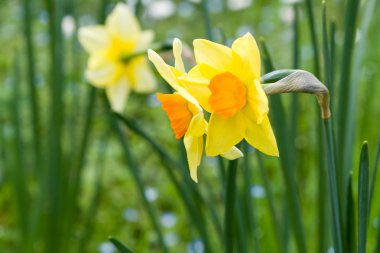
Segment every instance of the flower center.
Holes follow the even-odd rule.
[[[133,41],[123,40],[117,37],[113,38],[111,47],[109,49],[107,53],[108,58],[114,61],[119,61],[119,62],[124,64],[126,58],[132,53],[134,48],[135,48],[135,44]]]
[[[181,95],[177,94],[167,94],[157,93],[157,98],[162,104],[162,109],[166,112],[168,117],[170,121],[171,126],[176,137],[176,139],[180,139],[186,132],[190,124],[193,114],[189,108],[188,103]]]
[[[228,117],[232,116],[242,108],[243,108],[246,103],[246,99],[247,93],[246,88],[241,80],[237,77],[229,72],[227,72],[214,76],[210,82],[209,87],[211,94],[209,98],[209,103],[214,112],[218,114],[223,117]]]

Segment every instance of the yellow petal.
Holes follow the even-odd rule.
[[[197,136],[203,136],[206,131],[207,125],[206,120],[205,122],[204,116],[202,111],[201,110],[198,114],[194,115],[191,121],[188,129],[186,135]]]
[[[178,88],[178,83],[177,78],[174,74],[170,67],[164,61],[156,52],[150,49],[148,49],[148,56],[149,60],[153,63],[157,70],[160,75],[165,79],[167,83],[173,87],[173,89],[177,90]]]
[[[196,68],[191,69],[188,74],[185,74],[177,78],[180,80],[180,84],[193,96],[206,111],[211,112],[211,108],[208,102],[208,100],[211,94],[211,92],[208,87],[210,80],[204,77],[200,74]]]
[[[258,80],[255,80],[253,83],[247,86],[248,90],[247,95],[247,104],[244,108],[243,110],[245,115],[251,120],[258,124],[260,124],[264,118],[268,113],[269,109],[268,104],[268,99],[260,84]]]
[[[104,26],[96,25],[94,26],[89,26],[80,28],[78,32],[78,37],[79,41],[84,48],[88,53],[93,53],[99,51],[101,51],[107,49],[110,45],[111,41],[110,36],[108,32],[105,28]]]
[[[206,154],[209,156],[214,156],[225,153],[231,148],[240,142],[244,137],[246,127],[244,115],[240,112],[237,112],[235,115],[227,118],[224,118],[214,113],[211,116],[208,128],[207,138],[206,145]]]
[[[132,86],[134,91],[141,93],[148,93],[152,92],[156,89],[157,85],[156,79],[155,78],[150,67],[149,66],[147,60],[143,57],[142,56],[140,60],[131,66],[133,68],[134,82]]]
[[[233,53],[231,49],[223,45],[218,44],[207,40],[201,39],[196,39],[193,43],[195,57],[197,64],[205,64],[210,66],[217,70],[224,71],[228,71],[228,67],[231,65],[233,57]]]
[[[276,140],[272,130],[268,116],[265,116],[261,124],[260,125],[253,122],[248,122],[247,125],[246,135],[245,137],[249,144],[260,151],[268,155],[275,156],[279,157],[279,152],[277,146]]]
[[[129,95],[130,91],[130,87],[128,82],[126,78],[124,77],[123,77],[116,83],[112,85],[106,87],[106,94],[110,102],[111,107],[113,111],[119,112],[123,111]]]
[[[154,39],[154,31],[150,30],[146,30],[141,32],[139,37],[138,40],[136,47],[134,51],[137,52],[141,52],[147,50],[153,41]]]
[[[106,59],[102,54],[93,54],[95,55],[91,55],[88,61],[88,65],[85,74],[87,80],[92,84],[97,87],[104,87],[110,84],[114,81],[117,70],[117,66],[111,62]]]
[[[185,69],[184,64],[182,60],[182,45],[181,41],[177,38],[176,37],[173,41],[173,52],[175,59],[175,68],[181,72],[181,73],[185,73]]]
[[[260,53],[256,42],[254,38],[250,33],[246,33],[245,35],[237,39],[233,42],[232,47],[233,51],[237,53],[245,63],[249,65],[250,71],[254,73],[254,78],[259,79],[260,77]]]
[[[202,156],[203,150],[203,136],[200,137],[186,136],[184,138],[184,144],[186,149],[189,167],[190,173],[191,178],[196,182],[198,182],[197,173],[197,169],[200,164]]]
[[[140,27],[138,22],[136,18],[132,12],[127,5],[122,3],[118,3],[106,20],[106,26],[109,32],[114,36],[119,37],[123,40],[130,39],[138,39],[140,31]]]
[[[220,155],[227,159],[232,160],[234,160],[244,156],[244,155],[238,148],[234,146],[225,153],[224,153]]]

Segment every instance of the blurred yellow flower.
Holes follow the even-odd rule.
[[[207,123],[204,117],[203,111],[198,102],[187,90],[182,87],[179,77],[185,74],[185,68],[181,57],[182,51],[182,44],[179,39],[174,39],[173,44],[173,51],[175,59],[175,67],[172,67],[166,64],[158,54],[152,50],[148,49],[148,57],[155,66],[157,70],[160,74],[169,84],[175,90],[175,94],[166,94],[158,93],[157,96],[158,100],[162,103],[162,108],[167,114],[171,124],[174,133],[177,139],[184,137],[184,144],[186,149],[191,178],[196,182],[198,181],[197,176],[197,168],[200,164],[203,152],[203,140],[204,136],[207,132]],[[236,147],[232,147],[229,151],[223,152],[223,156],[231,160],[241,157],[243,154]]]
[[[267,115],[269,110],[267,97],[260,84],[260,54],[255,39],[248,33],[234,41],[231,48],[206,40],[200,39],[194,40],[194,53],[197,64],[187,75],[183,75],[179,78],[186,90],[199,101],[200,105],[207,111],[211,113],[206,143],[206,154],[212,156],[225,152],[244,139],[251,145],[264,153],[274,156],[279,155],[276,141]]]
[[[154,37],[154,33],[149,30],[142,31],[136,18],[126,4],[119,3],[107,18],[105,25],[96,25],[84,27],[79,29],[79,40],[83,47],[90,55],[87,68],[85,75],[89,82],[95,86],[101,88],[105,88],[106,94],[110,101],[112,109],[119,112],[123,110],[128,97],[131,90],[142,93],[152,92],[156,86],[156,82],[145,56],[139,55],[148,48]]]

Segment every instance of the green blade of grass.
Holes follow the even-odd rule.
[[[346,240],[346,245],[345,252],[350,253],[355,253],[357,248],[356,231],[357,233],[356,226],[355,203],[353,190],[352,183],[352,173],[350,173],[347,195],[347,205],[346,212],[347,210],[346,233],[345,232]]]
[[[271,187],[270,186],[270,181],[266,172],[262,156],[258,151],[256,153],[258,164],[260,175],[262,179],[264,186],[266,197],[267,197],[268,205],[270,213],[271,221],[275,235],[276,240],[278,245],[277,246],[278,250],[286,250],[286,243],[281,235],[281,224],[278,219],[276,215],[275,205],[274,202],[274,198]]]
[[[236,176],[237,172],[238,158],[229,162],[227,179],[226,186],[226,198],[225,203],[224,220],[225,228],[224,226],[225,242],[225,253],[234,253],[235,238],[234,234],[235,228],[235,212],[236,190]]]
[[[192,221],[197,226],[207,249],[211,252],[211,247],[208,241],[208,238],[206,230],[204,226],[203,217],[200,208],[200,204],[207,206],[207,203],[199,192],[197,188],[190,179],[186,170],[187,162],[183,164],[177,162],[166,152],[164,148],[160,145],[139,126],[136,122],[129,118],[116,113],[114,113],[115,116],[136,134],[146,141],[160,157],[170,179],[180,194]],[[212,215],[212,219],[218,231],[220,226],[214,208],[209,206]],[[183,176],[183,182],[181,183],[177,180],[173,170],[180,170]]]
[[[117,248],[120,253],[133,253],[133,251],[131,250],[125,245],[115,238],[111,237],[109,237],[109,241]]]
[[[368,220],[369,220],[368,215],[369,214],[368,210],[369,204],[368,200],[369,194],[368,195],[369,183],[369,166],[368,147],[368,143],[364,141],[362,148],[360,156],[359,174],[358,195],[358,253],[366,253],[367,232]]]
[[[344,31],[345,31],[340,74],[338,110],[337,117],[337,124],[339,131],[337,132],[338,154],[338,163],[340,186],[342,190],[342,196],[346,196],[347,185],[350,168],[352,167],[352,159],[349,159],[353,156],[354,136],[354,130],[355,120],[354,122],[355,107],[354,103],[356,94],[355,93],[355,86],[357,85],[351,78],[352,65],[354,58],[354,48],[356,35],[358,11],[359,13],[360,0],[349,0],[347,4],[347,8],[345,12],[345,22]],[[342,205],[343,214],[347,212],[344,211],[346,205]]]
[[[378,141],[376,151],[374,162],[374,165],[372,171],[371,181],[369,193],[369,210],[371,210],[372,203],[376,180],[377,174],[378,166],[380,155],[380,132],[379,134]]]
[[[311,34],[311,36],[313,48],[314,58],[313,56],[314,62],[314,67],[315,75],[318,79],[320,76],[320,72],[319,49],[317,35],[316,29],[316,25],[313,8],[313,4],[312,0],[307,0],[305,1],[306,5],[307,17],[308,18],[309,30]]]
[[[35,54],[32,36],[33,32],[32,28],[33,20],[31,12],[31,1],[27,0],[23,0],[22,4],[24,13],[23,18],[23,24],[26,49],[27,60],[28,82],[29,94],[31,113],[31,118],[33,134],[33,138],[34,164],[34,169],[37,169],[40,161],[40,140],[39,125],[40,121],[39,108],[39,100],[36,88],[36,65]]]
[[[330,199],[332,212],[332,219],[333,223],[332,226],[332,230],[334,246],[334,251],[337,253],[342,253],[343,251],[341,216],[340,202],[339,198],[338,183],[337,170],[336,166],[333,129],[332,128],[331,119],[326,119],[328,120],[324,120],[324,128],[327,150],[327,163],[328,167],[327,167],[329,182]]]
[[[21,120],[20,109],[21,94],[20,85],[20,65],[18,59],[19,55],[16,55],[13,65],[13,76],[12,83],[13,93],[11,98],[12,126],[14,133],[14,138],[12,147],[13,153],[10,173],[15,197],[16,197],[16,205],[18,224],[19,225],[18,229],[21,236],[19,244],[20,246],[19,250],[23,251],[27,250],[28,244],[30,241],[28,230],[28,218],[26,210],[28,209],[28,196],[26,186],[25,159],[23,150],[24,142],[21,130],[23,128]]]
[[[272,115],[273,125],[278,143],[280,155],[280,160],[285,182],[287,188],[285,193],[288,204],[290,218],[296,241],[299,252],[307,253],[305,234],[302,219],[301,207],[300,203],[292,164],[294,151],[290,152],[289,151],[287,144],[291,142],[287,131],[287,125],[285,117],[285,112],[280,96],[271,96],[270,102]],[[261,42],[263,50],[263,61],[266,72],[270,72],[274,70],[273,64],[264,40],[262,38]]]
[[[104,93],[103,96],[106,110],[109,112],[109,117],[110,123],[121,145],[126,162],[131,173],[133,177],[137,187],[137,189],[143,202],[145,208],[148,214],[148,216],[157,235],[159,243],[161,247],[162,252],[167,253],[169,252],[164,240],[162,232],[158,222],[153,208],[151,204],[148,200],[145,194],[145,187],[143,181],[141,177],[139,165],[132,155],[129,145],[128,139],[125,135],[117,119],[112,112],[108,101]]]

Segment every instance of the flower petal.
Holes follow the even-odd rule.
[[[241,112],[237,112],[236,114],[228,118],[224,118],[214,113],[211,116],[208,129],[206,145],[206,154],[209,156],[214,156],[225,153],[231,148],[238,143],[244,138],[244,134],[246,129],[246,125],[244,116]]]
[[[232,62],[233,57],[233,53],[231,49],[223,45],[218,44],[207,40],[201,39],[196,39],[193,43],[194,48],[194,52],[197,64],[206,64],[218,70],[223,71],[228,71],[228,66],[230,66]]]
[[[190,173],[191,178],[196,182],[198,182],[197,173],[197,169],[201,162],[202,155],[203,151],[203,136],[200,137],[186,136],[184,138],[184,144],[186,149],[189,167]]]
[[[279,157],[279,152],[277,146],[276,140],[272,130],[268,116],[265,116],[261,124],[258,124],[252,121],[247,123],[246,135],[245,137],[248,143],[260,151],[268,155],[275,156]]]
[[[173,41],[173,52],[175,60],[175,68],[181,72],[181,73],[185,73],[185,69],[184,64],[182,58],[182,45],[181,41],[177,38],[176,37]]]
[[[268,104],[268,99],[260,84],[258,80],[255,80],[253,84],[246,86],[248,87],[247,104],[243,109],[244,112],[246,116],[247,117],[251,120],[258,124],[262,124],[261,123],[264,118],[268,113],[269,109]]]
[[[122,3],[118,3],[106,20],[106,26],[108,30],[113,36],[118,37],[124,40],[129,39],[138,39],[140,31],[140,26],[136,18],[132,12],[127,5]]]
[[[167,81],[169,85],[171,85],[173,89],[178,90],[178,83],[177,78],[171,69],[158,54],[154,51],[150,49],[148,49],[148,56],[149,60],[153,63],[160,75]]]
[[[101,54],[95,54],[91,55],[88,61],[88,66],[85,73],[86,79],[92,84],[97,87],[104,87],[111,84],[114,81],[117,70],[117,69],[116,65],[109,61]]]
[[[147,50],[151,44],[154,39],[155,33],[154,35],[154,31],[150,30],[145,30],[140,33],[140,36],[137,43],[135,50],[135,52],[139,52]]]
[[[254,78],[259,79],[260,77],[260,68],[261,64],[260,59],[260,53],[256,42],[254,38],[250,33],[246,33],[245,35],[235,40],[232,45],[232,49],[240,56],[243,61],[249,65],[250,71],[254,73]]]
[[[105,27],[100,25],[97,25],[93,26],[89,26],[80,28],[78,32],[78,37],[79,41],[85,50],[89,53],[93,53],[99,51],[105,50],[109,45],[110,47],[111,40],[108,32],[105,28]]]
[[[186,135],[197,136],[202,136],[205,134],[207,126],[207,124],[204,118],[203,112],[201,110],[198,114],[194,115],[191,121],[188,129]]]
[[[234,146],[225,153],[224,153],[220,155],[227,159],[232,160],[234,160],[244,156],[244,154],[236,147]]]
[[[116,83],[110,86],[106,87],[106,94],[110,102],[112,110],[118,112],[122,112],[124,108],[128,98],[130,91],[130,86],[126,78],[124,77],[123,77]]]
[[[134,82],[132,86],[134,91],[138,92],[139,93],[148,93],[152,92],[156,89],[157,85],[157,84],[156,80],[148,63],[144,56],[135,63],[130,67],[133,67]]]

